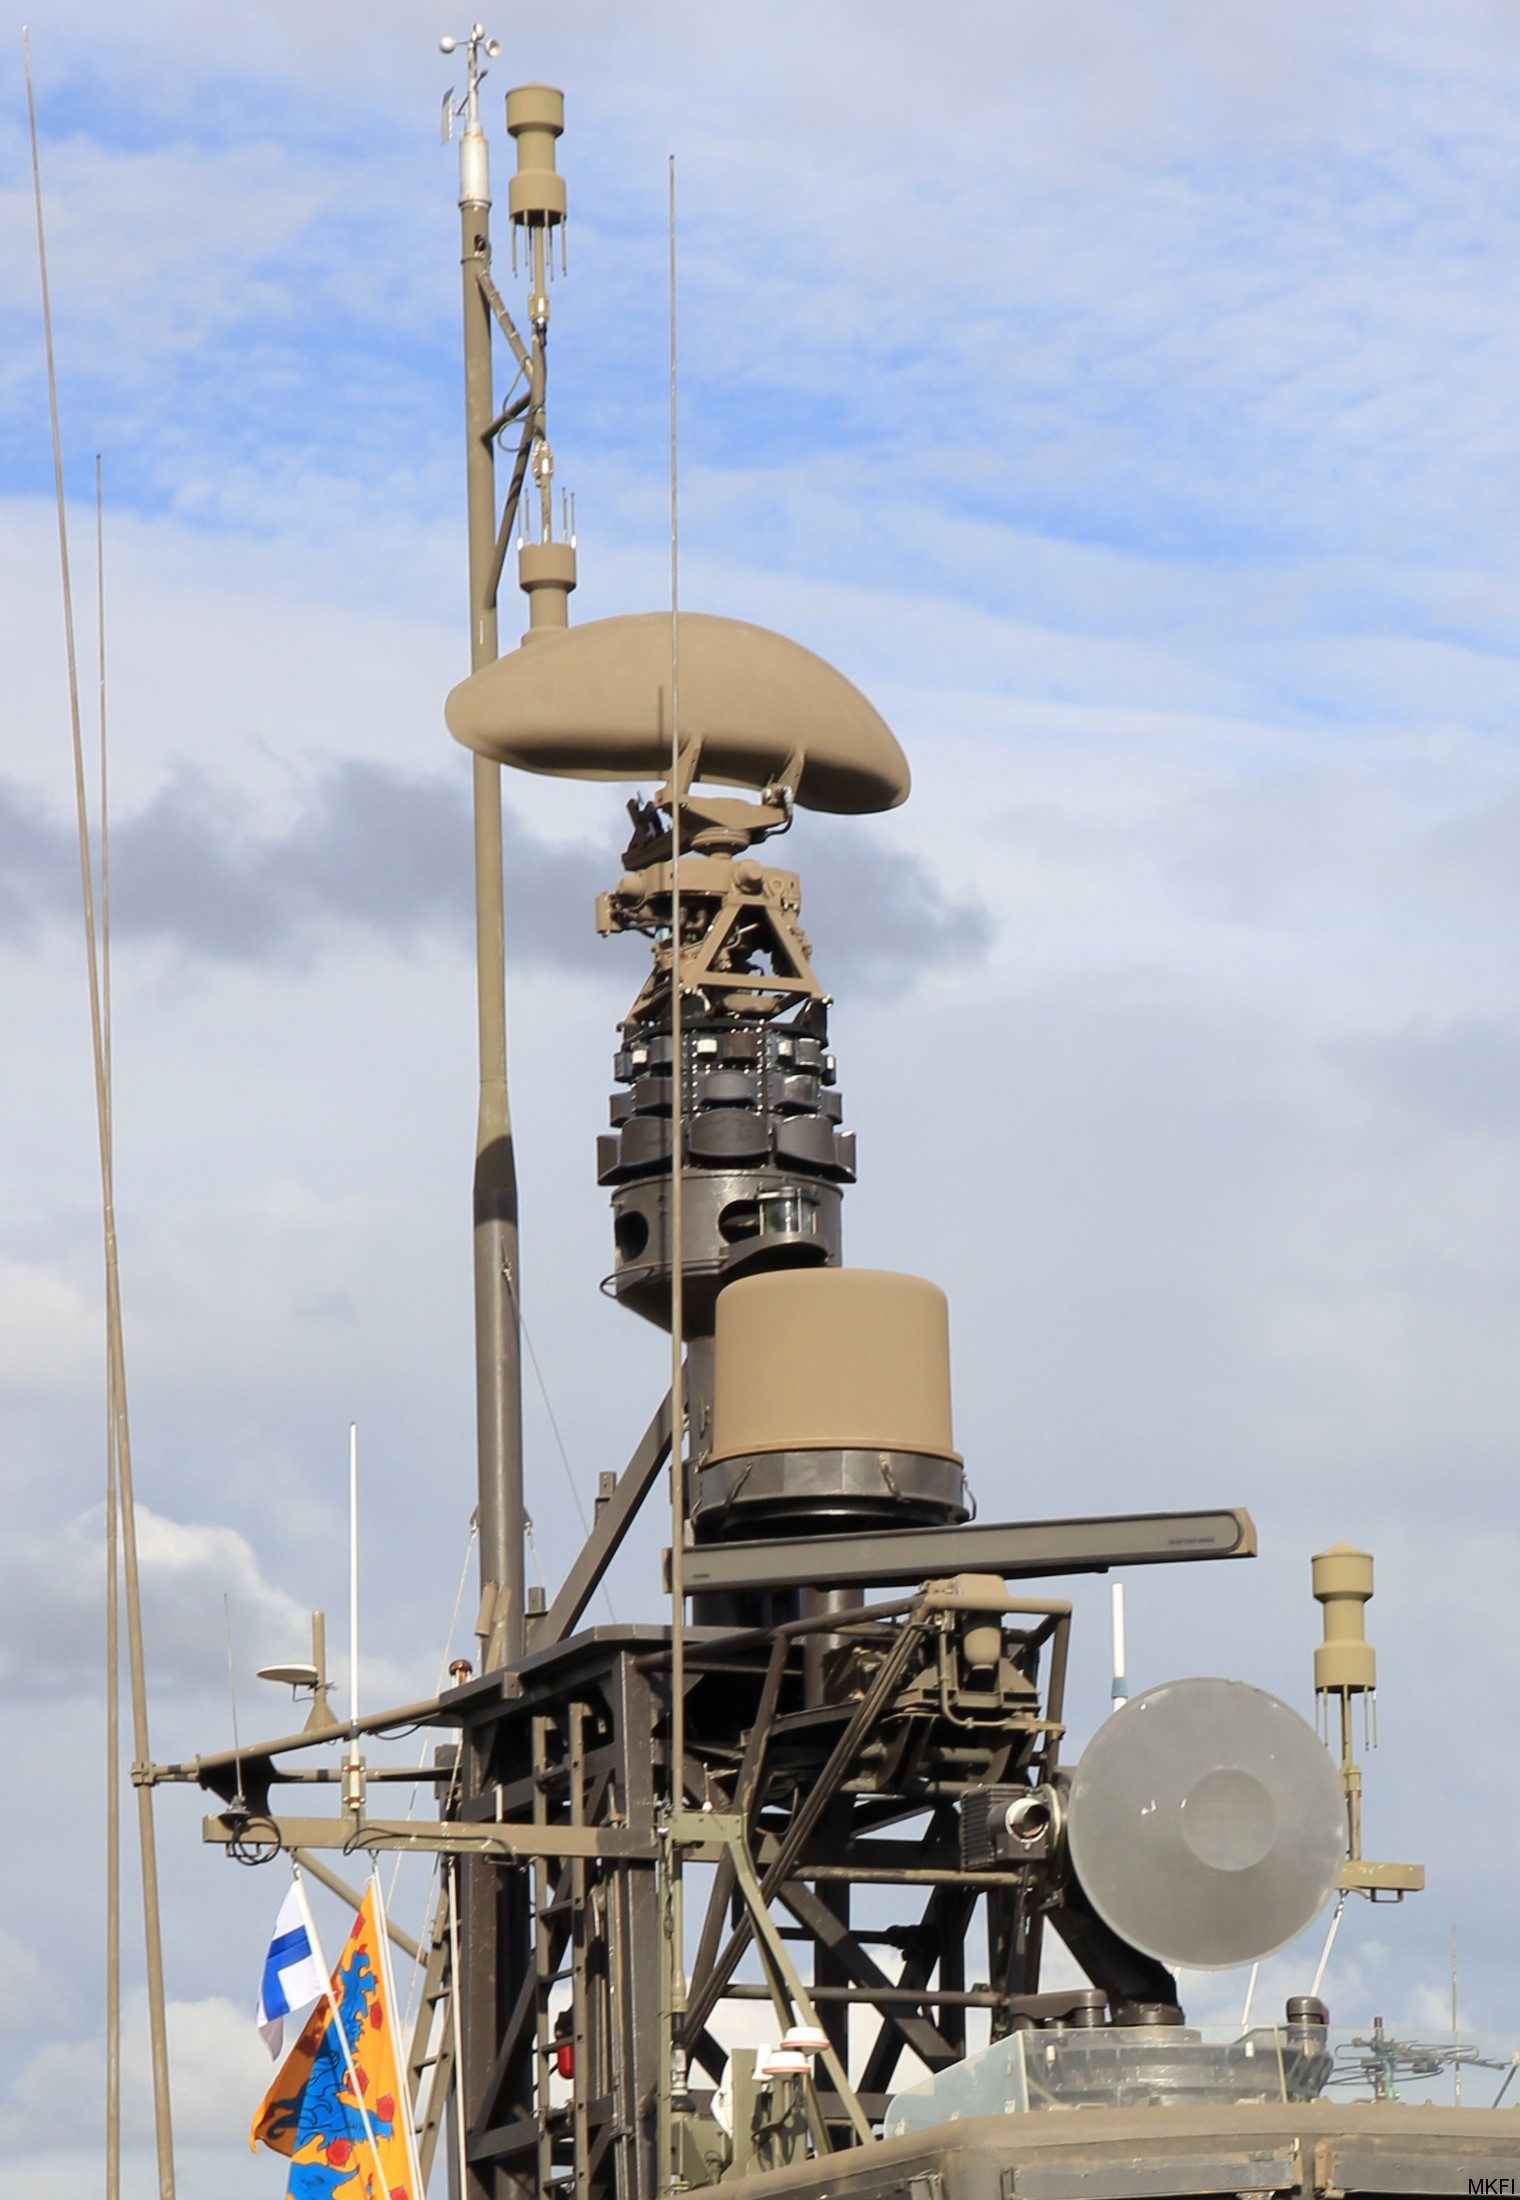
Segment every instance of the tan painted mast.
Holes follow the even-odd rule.
[[[522,1654],[524,1590],[520,1332],[515,1309],[520,1273],[517,1180],[507,1080],[500,767],[477,755],[473,760],[473,796],[479,1093],[472,1204],[474,1285],[482,1663],[498,1665]],[[491,316],[488,152],[478,113],[482,55],[500,51],[476,23],[465,41],[468,71],[460,149],[461,258],[463,297],[471,666],[476,670],[498,657],[497,576]]]

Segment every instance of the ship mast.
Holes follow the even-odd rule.
[[[565,625],[565,599],[575,582],[573,546],[553,539],[553,458],[545,427],[546,357],[553,233],[565,219],[564,185],[554,170],[554,142],[563,127],[563,97],[545,86],[521,86],[508,95],[508,128],[517,143],[518,164],[509,199],[515,249],[521,231],[530,261],[529,340],[524,343],[491,277],[489,155],[478,106],[485,57],[496,58],[500,47],[477,22],[464,40],[442,39],[442,51],[466,50],[467,80],[462,102],[444,101],[444,137],[461,118],[460,180],[471,670],[478,670],[499,657],[499,582],[530,467],[538,496],[537,537],[519,548],[519,579],[530,601],[530,627]],[[524,1651],[524,1530],[518,1189],[507,1077],[501,766],[478,754],[472,759],[479,1092],[473,1187],[473,1227],[481,1657],[485,1669],[513,1663]],[[496,406],[493,377],[493,322],[500,327],[516,363],[521,393]],[[498,516],[494,458],[498,436],[521,423],[505,506]]]
[[[928,1280],[844,1265],[841,1206],[857,1169],[796,874],[762,859],[799,807],[854,818],[895,808],[910,791],[907,759],[866,696],[818,656],[768,629],[678,608],[569,624],[574,536],[555,532],[545,400],[550,248],[564,238],[563,95],[536,83],[507,92],[513,248],[526,250],[526,340],[493,283],[480,85],[496,48],[475,25],[466,46],[461,177],[472,663],[445,716],[475,761],[480,1070],[475,1235],[483,1670],[427,1701],[151,1770],[153,1781],[195,1781],[222,1799],[203,1836],[243,1856],[312,1851],[436,1853],[450,1886],[434,1922],[410,2067],[424,2177],[447,2130],[460,2200],[640,2200],[873,2145],[908,2054],[938,2072],[963,2060],[974,2015],[998,2038],[1026,2025],[1180,2025],[1174,1974],[1097,1910],[1066,1866],[1062,1736],[1071,1603],[1022,1584],[1108,1568],[1250,1557],[1255,1530],[1239,1510],[975,1522],[951,1422],[948,1304]],[[500,765],[646,787],[596,928],[648,940],[648,972],[619,1028],[609,1120],[595,1162],[612,1211],[612,1298],[670,1336],[672,1383],[620,1473],[603,1473],[591,1532],[552,1599],[525,1605],[516,1192],[506,1074]],[[273,1791],[311,1776],[287,1757],[421,1727],[457,1734],[432,1760],[436,1818],[372,1816],[364,1778],[344,1782],[338,1815],[287,1815]],[[668,1461],[673,1492],[666,1580],[672,1623],[579,1623]],[[498,590],[514,533],[529,628],[519,648],[498,652]],[[1092,1982],[1078,1989],[1041,1983],[1047,1920]],[[760,2066],[742,2038],[749,2003],[764,2005],[776,2047]],[[511,428],[516,454],[498,512],[493,448]],[[492,383],[498,329],[517,372],[504,397]],[[417,1779],[416,1764],[375,1763],[368,1782]],[[1331,1847],[1339,1844],[1340,1795],[1327,1766]],[[682,1885],[702,1898],[687,1943]],[[970,1936],[987,1973],[966,1975]]]

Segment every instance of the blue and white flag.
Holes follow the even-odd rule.
[[[256,2017],[257,2025],[273,2059],[279,2056],[283,2040],[283,2018],[292,2011],[323,1996],[327,1990],[327,1979],[315,1949],[300,1885],[293,1883],[281,1906],[265,1961]]]

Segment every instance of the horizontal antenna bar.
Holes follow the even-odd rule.
[[[1111,1516],[1030,1523],[986,1524],[696,1546],[683,1553],[685,1594],[790,1587],[912,1584],[964,1572],[994,1574],[1006,1580],[1090,1572],[1155,1563],[1253,1557],[1258,1550],[1254,1522],[1243,1508],[1208,1511]]]

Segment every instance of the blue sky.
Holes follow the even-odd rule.
[[[958,1428],[984,1516],[1244,1501],[1263,1531],[1255,1566],[1132,1582],[1131,1662],[1141,1679],[1222,1669],[1308,1703],[1308,1552],[1343,1535],[1378,1552],[1384,1746],[1369,1768],[1369,1843],[1431,1865],[1421,1904],[1347,1920],[1331,2000],[1432,2020],[1457,1922],[1472,2020],[1511,2022],[1515,1502],[1520,1097],[1516,351],[1520,37],[1501,8],[968,1],[933,34],[909,6],[619,9],[588,3],[508,23],[488,99],[527,76],[566,87],[571,271],[554,292],[552,436],[580,526],[579,616],[659,605],[666,586],[665,155],[677,152],[681,209],[683,600],[792,631],[866,687],[909,750],[915,799],[888,821],[794,835],[864,1166],[845,1218],[851,1259],[933,1275],[951,1294]],[[76,557],[88,568],[92,453],[105,453],[119,869],[118,1170],[141,1495],[162,1524],[148,1540],[158,1750],[214,1746],[228,1713],[203,1676],[231,1595],[243,1666],[297,1653],[304,1610],[341,1611],[344,1432],[358,1414],[372,1493],[373,1694],[431,1683],[457,1581],[471,1496],[466,1184],[473,1112],[471,978],[457,911],[465,763],[441,730],[441,696],[463,670],[454,167],[435,139],[444,20],[409,5],[107,8],[43,3],[32,15]],[[6,1839],[0,2017],[14,2032],[0,2200],[96,2189],[90,2144],[61,2148],[55,2117],[96,2082],[97,1691],[90,1510],[99,1500],[98,1245],[80,952],[69,903],[66,723],[18,26],[0,70],[0,1018],[0,1458],[11,1525],[0,1646],[5,1741],[58,1771],[59,1840]],[[637,955],[591,938],[589,898],[621,846],[611,793],[520,781],[513,805],[513,1081],[525,1165],[527,1315],[580,1488],[625,1458],[659,1389],[661,1341],[597,1296],[611,1241],[590,1158]],[[200,1851],[192,1801],[166,1800],[189,2189],[269,2190],[225,2105],[259,2080],[244,2007],[275,1896]],[[546,1576],[569,1560],[576,1533],[547,1416],[529,1399],[531,1499]],[[1103,1711],[1104,1595],[1081,1588],[1076,1743]],[[625,1616],[649,1599],[653,1530],[614,1590]],[[1402,1821],[1395,1802],[1441,1782],[1442,1810]]]

